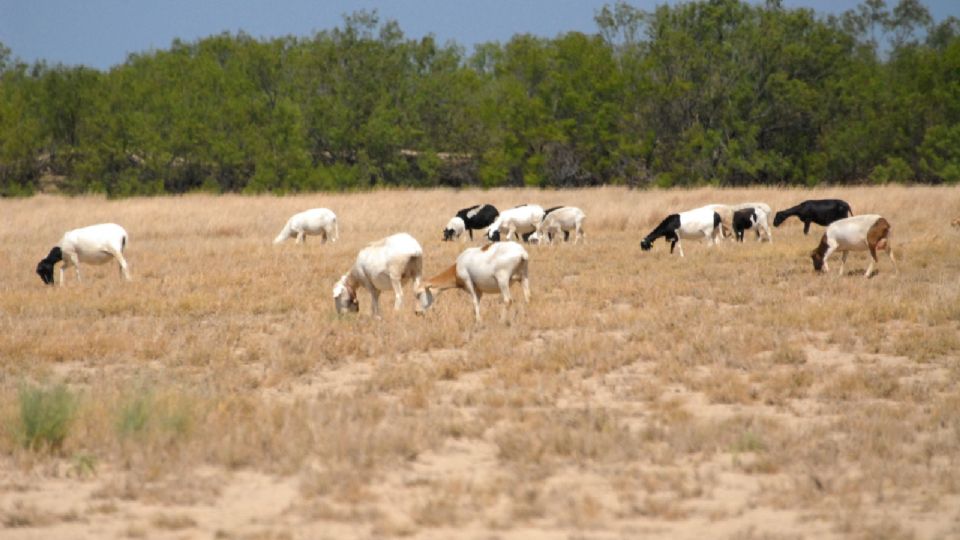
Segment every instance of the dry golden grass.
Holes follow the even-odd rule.
[[[960,536],[960,258],[950,221],[960,207],[960,191],[946,187],[631,191],[617,188],[562,191],[392,191],[288,197],[192,196],[107,201],[98,197],[0,200],[0,423],[0,537],[200,537],[237,538],[450,537],[943,538]],[[415,317],[408,286],[403,310],[394,314],[387,294],[383,321],[371,320],[365,291],[359,316],[335,317],[330,289],[365,244],[403,230],[421,240],[427,276],[449,265],[464,246],[440,241],[440,230],[456,209],[482,201],[505,208],[525,202],[578,205],[586,211],[587,245],[529,246],[533,300],[501,324],[497,299],[483,299],[484,323],[475,326],[468,296],[448,291],[424,318]],[[865,281],[866,254],[851,254],[845,277],[814,275],[808,255],[823,229],[804,237],[796,220],[774,231],[774,243],[725,243],[717,249],[686,240],[684,259],[670,255],[662,240],[644,254],[638,242],[667,213],[714,202],[764,201],[779,209],[808,198],[843,197],[859,213],[882,213],[892,224],[900,275],[881,257],[878,276]],[[121,283],[115,266],[83,266],[84,282],[44,288],[33,268],[67,228],[107,221],[122,223],[130,235],[127,254],[134,280]],[[25,449],[20,434],[20,388],[53,388],[61,383],[74,397],[67,435],[56,447]],[[272,245],[271,240],[294,211],[326,205],[340,216],[340,242]]]

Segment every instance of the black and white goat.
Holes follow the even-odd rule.
[[[456,214],[448,223],[443,231],[443,241],[450,241],[460,237],[465,231],[468,233],[470,240],[473,240],[472,230],[480,230],[489,226],[499,217],[499,212],[493,205],[487,204],[482,205],[476,205],[459,210]]]
[[[825,199],[823,200],[808,200],[788,209],[776,213],[773,225],[778,228],[789,217],[795,216],[804,223],[804,234],[808,234],[811,222],[823,226],[827,226],[836,221],[854,215],[850,206],[846,201],[835,199]]]
[[[767,214],[762,208],[756,207],[749,207],[735,211],[733,215],[733,231],[737,241],[742,243],[744,239],[744,234],[746,230],[754,230],[757,236],[757,240],[761,241],[761,230],[765,231],[768,237],[772,240],[767,223]]]
[[[658,238],[663,237],[671,242],[670,252],[673,253],[674,247],[679,249],[680,257],[684,255],[679,239],[697,239],[702,238],[709,239],[711,243],[715,245],[721,232],[721,217],[715,210],[709,207],[702,207],[696,209],[667,216],[658,226],[641,241],[641,248],[645,251],[650,250],[654,241]]]
[[[752,208],[757,210],[757,225],[754,230],[756,231],[758,240],[762,240],[761,235],[765,235],[769,242],[773,242],[771,229],[769,221],[773,214],[771,208],[768,204],[761,202],[749,202],[730,205],[734,212],[745,209]]]
[[[57,262],[63,261],[60,270],[60,286],[64,286],[64,270],[71,265],[75,268],[77,280],[81,279],[79,263],[100,264],[113,260],[118,262],[122,277],[126,280],[130,279],[127,263],[122,255],[127,242],[127,232],[119,224],[105,223],[71,230],[66,232],[58,244],[52,248],[48,255],[38,263],[36,271],[45,284],[54,285],[54,268]]]

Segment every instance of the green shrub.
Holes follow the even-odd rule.
[[[914,177],[914,172],[907,162],[899,158],[894,157],[886,159],[885,164],[876,166],[871,174],[871,178],[874,183],[905,182],[912,180]]]
[[[19,391],[20,417],[20,436],[23,446],[31,450],[59,450],[66,438],[77,408],[77,397],[63,385],[61,384],[50,388],[22,386]]]
[[[121,437],[126,437],[141,434],[146,430],[150,421],[151,413],[153,406],[153,400],[151,394],[141,394],[133,397],[129,402],[122,404],[119,410],[116,424],[117,430]]]

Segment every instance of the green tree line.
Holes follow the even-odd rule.
[[[596,34],[569,32],[550,39],[518,34],[505,43],[484,43],[468,54],[458,43],[438,44],[434,38],[408,39],[395,21],[381,21],[374,11],[346,15],[341,26],[306,37],[255,39],[243,33],[214,35],[194,42],[174,41],[169,49],[135,54],[111,70],[20,62],[0,43],[0,195],[19,195],[54,188],[69,193],[104,192],[112,196],[204,191],[249,193],[363,189],[378,186],[580,186],[610,184],[658,186],[845,183],[903,181],[935,183],[960,181],[960,19],[933,20],[919,0],[901,0],[894,6],[871,0],[841,15],[822,15],[808,9],[787,9],[777,0],[758,5],[738,0],[704,0],[641,10],[621,1],[596,12]]]

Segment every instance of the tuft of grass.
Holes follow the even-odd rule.
[[[170,530],[181,530],[196,527],[198,522],[190,516],[185,514],[157,514],[152,520],[152,524],[159,529]]]
[[[71,474],[77,477],[82,478],[95,475],[96,471],[97,461],[96,457],[88,453],[79,453],[73,456],[71,466],[69,470]]]
[[[807,363],[807,356],[805,350],[793,344],[785,342],[781,342],[777,348],[773,352],[772,357],[772,361],[777,364],[792,365],[799,365]]]
[[[43,387],[28,385],[22,385],[18,393],[20,413],[19,437],[23,447],[33,451],[49,450],[54,451],[60,450],[69,432],[70,426],[76,414],[78,399],[65,385],[60,384],[52,387]]]
[[[153,407],[153,403],[152,396],[148,393],[144,394],[138,394],[126,403],[121,404],[117,415],[116,428],[119,435],[123,438],[141,434],[147,429]]]

